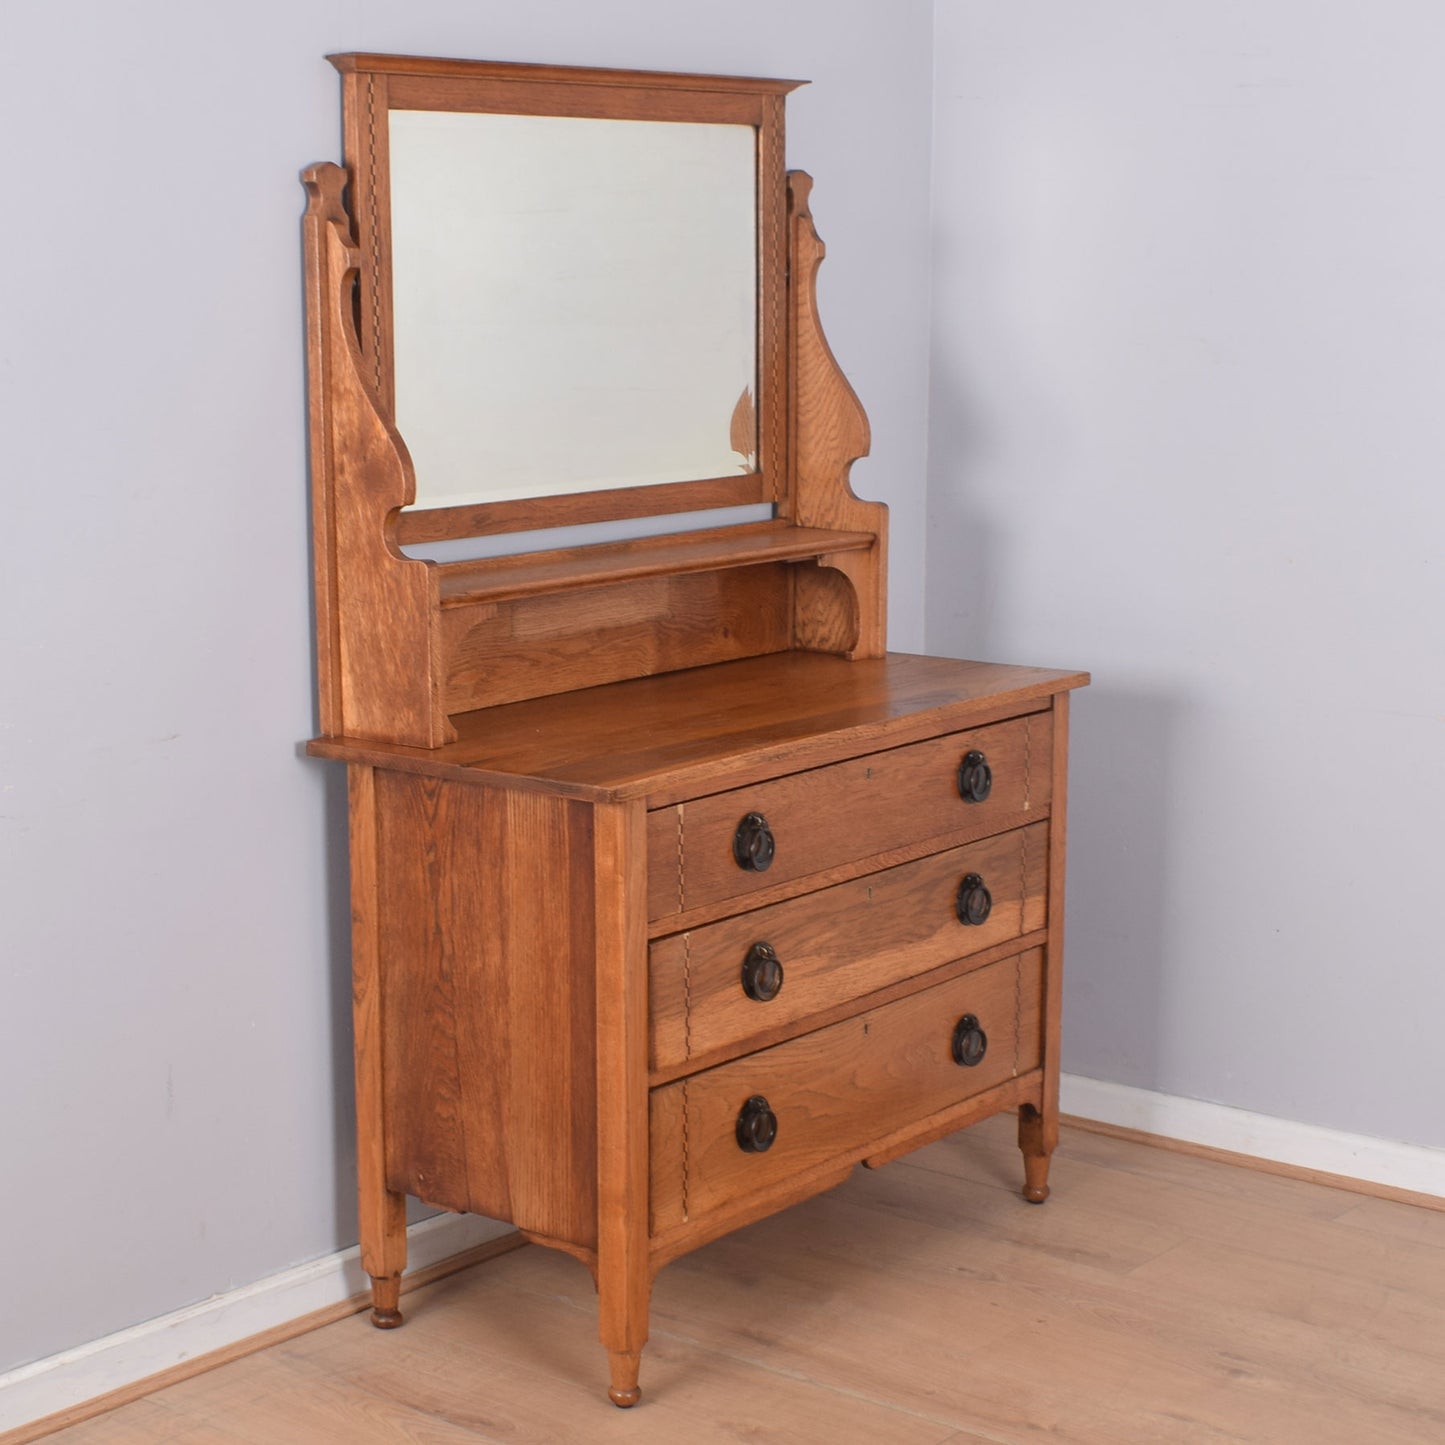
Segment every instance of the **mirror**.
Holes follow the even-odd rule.
[[[453,718],[518,701],[785,651],[881,656],[884,650],[886,509],[852,495],[848,469],[868,448],[867,420],[831,353],[817,316],[815,276],[824,252],[809,211],[810,177],[785,169],[785,97],[799,82],[781,79],[543,66],[398,55],[332,55],[342,79],[344,162],[307,168],[306,283],[318,652],[324,733],[437,748],[457,735]]]
[[[757,132],[752,125],[393,108],[388,112],[395,419],[414,461],[417,510],[571,493],[741,476],[757,470],[758,304]]]

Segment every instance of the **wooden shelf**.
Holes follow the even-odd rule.
[[[441,607],[445,609],[664,575],[714,571],[771,562],[790,561],[869,549],[877,541],[874,533],[793,526],[786,523],[763,523],[658,536],[642,539],[438,565]]]

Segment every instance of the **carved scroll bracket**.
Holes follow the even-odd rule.
[[[830,349],[817,310],[816,277],[826,250],[815,229],[809,206],[813,178],[799,170],[788,173],[790,373],[792,378],[790,416],[790,514],[799,525],[873,532],[878,540],[870,550],[819,557],[816,567],[798,567],[793,632],[797,646],[841,653],[853,658],[881,656],[886,648],[886,505],[857,498],[848,479],[853,462],[868,454],[871,439],[866,413]]]
[[[347,172],[340,166],[323,162],[302,174],[309,201],[305,221],[314,546],[318,588],[318,665],[323,733],[435,747],[454,735],[441,705],[438,590],[433,564],[406,558],[394,543],[397,512],[415,498],[414,472],[404,442],[383,410],[368,379],[355,331],[352,296],[361,266],[344,201]]]

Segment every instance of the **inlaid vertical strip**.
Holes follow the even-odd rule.
[[[365,119],[367,138],[366,167],[368,183],[364,186],[366,201],[366,238],[370,323],[370,348],[373,379],[377,395],[383,394],[380,273],[381,269],[379,186],[376,167],[377,135],[376,76],[369,72],[366,77]]]
[[[759,460],[769,500],[776,502],[783,499],[788,464],[786,402],[789,387],[786,312],[787,225],[784,102],[782,97],[765,97],[758,139],[757,199],[759,227],[759,335],[758,340]]]
[[[1022,985],[1023,959],[1021,955],[1013,960],[1013,972],[1015,1009],[1013,1031],[1013,1049],[1012,1076],[1017,1077],[1020,1070],[1022,1010]]]
[[[677,829],[677,874],[678,912],[685,911],[685,900],[686,896],[685,877],[686,862],[685,851],[685,803],[680,803],[676,805]]]
[[[681,1083],[682,1103],[681,1113],[682,1123],[682,1158],[681,1199],[682,1219],[685,1224],[689,1219],[690,1167],[690,1117],[689,1078],[684,1078]]]
[[[1025,728],[1025,742],[1023,766],[1024,782],[1024,806],[1026,810],[1031,808],[1031,765],[1032,715],[1027,715],[1024,720]]]
[[[692,1057],[692,1036],[691,1019],[693,1004],[691,993],[690,957],[691,953],[691,931],[683,934],[684,1027],[684,1057],[689,1062]]]
[[[1019,906],[1020,914],[1018,932],[1020,938],[1027,931],[1026,924],[1028,894],[1030,831],[1025,828],[1019,830]]]

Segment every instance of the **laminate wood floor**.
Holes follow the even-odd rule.
[[[595,1296],[585,1267],[564,1255],[529,1246],[411,1294],[403,1330],[381,1334],[359,1315],[227,1365],[48,1438],[56,1445],[358,1445],[407,1441],[411,1445],[704,1445],[708,1442],[783,1442],[787,1445],[962,1445],[966,1442],[1268,1442],[1272,1445],[1422,1445],[1445,1441],[1445,1214],[1070,1129],[1054,1161],[1053,1199],[1041,1208],[1023,1203],[1012,1119],[1000,1118],[949,1139],[673,1263],[658,1277],[639,1408],[621,1413],[605,1401],[606,1359],[596,1339]]]

